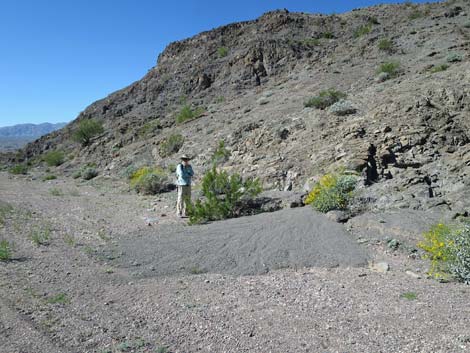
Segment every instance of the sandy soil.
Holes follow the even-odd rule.
[[[263,216],[254,217],[194,228],[187,227],[173,216],[174,194],[166,194],[159,197],[144,197],[125,192],[126,186],[111,180],[98,180],[88,183],[62,179],[46,182],[0,173],[0,198],[2,209],[8,203],[14,207],[0,227],[0,239],[7,239],[14,244],[14,260],[0,264],[0,353],[67,352],[329,352],[470,352],[470,287],[457,283],[441,283],[425,278],[426,262],[419,259],[406,246],[393,252],[381,239],[375,239],[367,232],[361,233],[356,223],[353,235],[340,228],[334,234],[344,236],[337,253],[342,261],[312,263],[310,269],[299,266],[275,270],[272,263],[267,274],[240,276],[220,257],[221,268],[210,268],[209,254],[217,254],[223,242],[231,250],[222,254],[234,254],[235,238],[240,242],[247,240],[259,224],[272,222],[273,244],[287,245],[286,230],[275,225],[282,217]],[[265,234],[257,241],[248,241],[248,252],[260,256],[273,253]],[[382,260],[390,264],[390,272],[378,273],[356,263],[365,256],[376,262]],[[162,257],[167,268],[172,256],[178,271],[161,271]],[[302,230],[292,228],[293,244],[298,244]],[[306,241],[303,251],[322,251]],[[326,233],[314,231],[311,240],[320,239]],[[293,220],[307,210],[300,210],[289,215]],[[199,258],[207,260],[190,267],[191,262]],[[205,246],[197,248],[197,236]],[[281,251],[281,258],[294,260]],[[175,239],[171,239],[170,229],[175,229]],[[35,246],[33,238],[44,244]],[[321,221],[313,216],[309,222]],[[288,262],[278,267],[288,267]]]

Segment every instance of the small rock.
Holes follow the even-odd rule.
[[[390,78],[390,75],[389,74],[385,72],[381,72],[375,79],[376,82],[384,82]]]
[[[346,212],[337,210],[333,210],[326,213],[326,217],[331,220],[338,223],[346,223],[349,219],[350,218],[348,214]]]
[[[405,273],[409,276],[416,279],[420,279],[422,278],[421,275],[420,275],[409,270],[408,269]]]
[[[386,262],[380,262],[376,263],[372,263],[369,265],[369,269],[375,272],[384,273],[388,272],[390,268],[389,264]]]

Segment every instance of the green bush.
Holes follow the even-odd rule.
[[[198,118],[199,117],[205,112],[205,109],[201,107],[197,107],[193,110],[190,105],[184,105],[181,110],[177,115],[176,117],[176,121],[177,123],[181,123]]]
[[[324,32],[322,33],[321,33],[320,37],[323,38],[327,39],[331,39],[335,38],[334,34],[331,32]]]
[[[58,178],[54,175],[47,175],[43,177],[42,180],[44,181],[48,181],[57,179]]]
[[[187,205],[190,224],[195,224],[236,217],[239,213],[239,202],[244,198],[251,198],[259,194],[262,190],[261,185],[258,179],[249,179],[243,180],[241,176],[237,174],[231,175],[224,171],[217,171],[215,166],[205,174],[202,180],[202,193],[205,200],[198,200],[193,204]]]
[[[430,72],[433,73],[441,72],[447,70],[449,67],[449,65],[444,64],[440,64],[442,65],[435,66],[432,68],[431,68]]]
[[[372,28],[372,25],[370,24],[366,25],[364,25],[356,29],[354,33],[354,37],[357,38],[361,37],[371,32]]]
[[[22,174],[24,175],[28,173],[28,166],[24,164],[17,164],[10,168],[9,171],[12,175],[13,174],[17,175]]]
[[[101,123],[93,119],[88,119],[80,122],[77,129],[75,131],[72,136],[75,141],[81,143],[83,147],[88,145],[93,137],[102,133],[103,133],[104,129]]]
[[[1,241],[0,242],[0,261],[7,261],[11,260],[12,254],[11,245],[8,241],[4,240],[3,240]]]
[[[49,245],[49,243],[51,235],[51,231],[49,227],[44,227],[42,228],[36,228],[31,231],[30,238],[34,245],[38,246],[42,245],[45,246]]]
[[[131,176],[130,181],[130,186],[134,189],[139,193],[148,195],[152,195],[160,193],[166,191],[168,188],[168,178],[166,174],[163,170],[159,168],[144,167],[139,169]]]
[[[219,144],[212,157],[212,163],[216,165],[226,162],[230,157],[231,156],[231,152],[227,149],[225,147],[225,143],[222,139],[220,142],[219,140]]]
[[[161,157],[166,157],[170,156],[175,153],[176,153],[180,150],[184,143],[184,137],[180,134],[173,134],[164,140],[160,142],[159,147],[159,153]]]
[[[86,167],[80,173],[83,180],[90,180],[96,177],[98,174],[97,170],[93,167]]]
[[[13,207],[10,204],[0,201],[0,226],[3,226],[8,215],[13,211]]]
[[[393,42],[389,39],[385,38],[385,39],[380,40],[378,44],[378,48],[381,50],[389,52],[392,50],[393,46]]]
[[[228,54],[228,48],[224,47],[219,47],[217,50],[218,56],[221,58],[226,57]]]
[[[57,151],[51,151],[46,153],[43,157],[43,161],[45,161],[48,166],[58,166],[64,163],[65,159],[65,154],[61,151],[55,150]]]
[[[346,209],[353,195],[353,192],[357,183],[357,179],[355,176],[347,174],[326,174],[315,184],[312,190],[307,197],[304,204],[311,204],[313,208],[320,212],[326,213],[332,210],[342,210]]]
[[[145,136],[153,134],[162,129],[162,125],[160,123],[159,119],[155,119],[145,123],[144,125],[140,127],[138,131],[138,135]]]
[[[417,245],[427,253],[425,257],[431,259],[431,266],[428,273],[435,278],[440,279],[447,279],[450,275],[463,283],[470,284],[470,223],[451,225],[451,226],[440,223],[431,227],[431,229],[423,234],[424,240]]]
[[[332,89],[320,91],[319,95],[311,98],[303,104],[306,107],[313,107],[319,109],[324,109],[332,105],[340,100],[345,98],[346,94],[339,91]]]
[[[393,78],[397,76],[398,76],[399,72],[400,63],[396,62],[387,62],[382,64],[381,64],[377,70],[378,75],[379,74],[381,73],[385,73],[389,75],[389,78]]]
[[[420,18],[422,18],[424,16],[422,12],[418,10],[415,10],[408,16],[410,20],[414,20]]]

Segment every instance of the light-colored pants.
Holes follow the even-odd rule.
[[[177,216],[186,216],[186,204],[191,201],[191,185],[178,185],[178,189],[177,208]]]

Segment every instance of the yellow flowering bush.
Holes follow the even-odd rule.
[[[145,194],[154,194],[162,192],[167,190],[168,184],[168,180],[166,175],[164,171],[160,168],[142,167],[133,173],[130,177],[130,186],[138,192]]]
[[[332,210],[339,209],[346,209],[351,198],[357,182],[356,177],[346,174],[326,174],[320,178],[320,179],[314,186],[312,190],[307,197],[304,204],[309,204],[318,211],[325,213]]]
[[[423,257],[428,258],[431,262],[431,266],[428,274],[437,279],[445,279],[449,277],[448,272],[448,267],[452,252],[451,248],[453,244],[452,236],[452,231],[450,227],[440,222],[439,224],[432,226],[431,229],[423,234],[424,240],[418,243],[419,247],[426,251],[426,255]]]
[[[446,279],[451,276],[458,280],[470,285],[470,224],[468,221],[465,223],[448,226],[441,223],[434,226],[427,232],[423,234],[424,240],[417,245],[427,252],[425,257],[431,259],[431,266],[428,273],[435,278],[440,279]]]

